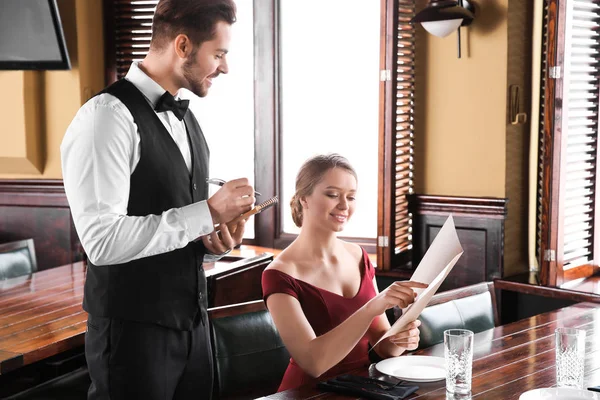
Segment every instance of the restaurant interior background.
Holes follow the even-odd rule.
[[[344,0],[331,0],[327,2],[339,15],[323,14],[319,24],[297,24],[298,28],[314,30],[315,46],[322,40],[327,43],[318,58],[306,53],[286,61],[294,47],[277,46],[291,40],[293,23],[277,25],[275,15],[285,16],[285,7],[316,7],[310,12],[318,13],[316,2],[291,3],[297,0],[237,0],[254,23],[241,26],[240,41],[247,47],[243,79],[252,80],[247,105],[225,86],[216,103],[226,111],[221,115],[238,115],[234,108],[248,106],[253,112],[244,111],[249,125],[235,150],[254,169],[249,173],[259,192],[279,196],[285,205],[300,161],[313,153],[331,151],[335,144],[352,153],[351,162],[366,164],[362,201],[369,204],[369,218],[354,227],[350,240],[363,244],[377,265],[380,289],[397,279],[407,279],[448,215],[453,214],[465,253],[444,284],[443,291],[494,280],[500,320],[502,324],[584,301],[600,303],[600,280],[597,276],[600,238],[596,233],[597,201],[598,51],[592,55],[596,69],[589,116],[571,118],[587,118],[592,140],[591,167],[586,167],[586,206],[576,245],[585,259],[577,264],[567,262],[569,226],[568,191],[562,184],[567,167],[557,161],[562,150],[560,116],[567,120],[569,108],[560,75],[554,79],[554,59],[567,55],[570,41],[558,0],[474,0],[476,15],[472,25],[462,29],[462,55],[457,58],[456,34],[440,39],[405,21],[408,16],[428,5],[426,0],[380,0],[374,48],[366,49],[359,29],[349,34],[349,26],[361,27],[361,21],[346,20],[351,13],[343,8],[361,8]],[[123,73],[124,66],[140,56],[119,29],[138,22],[128,14],[132,0],[57,0],[72,69],[59,71],[0,71],[0,116],[0,243],[33,238],[39,271],[86,259],[74,229],[63,189],[59,147],[67,127],[81,105]],[[334,134],[333,143],[308,140],[297,161],[285,163],[290,147],[303,132],[289,128],[297,120],[285,106],[296,102],[282,83],[300,78],[286,74],[285,63],[301,63],[300,73],[325,77],[308,94],[332,103],[326,114],[332,122],[314,134]],[[286,228],[286,207],[257,215],[246,243],[276,253],[292,241],[296,231]],[[362,109],[361,96],[347,97],[366,80],[377,97],[370,102],[372,128],[349,133],[356,111]],[[370,77],[353,72],[353,64],[376,68]],[[230,140],[215,121],[210,129],[223,140]],[[373,64],[359,64],[366,53],[379,57]],[[138,10],[142,23],[152,4]],[[340,44],[341,54],[326,48],[336,43]],[[310,124],[312,111],[306,104],[305,118]],[[249,282],[240,278],[233,287],[240,288]],[[563,67],[562,74],[577,70],[573,68]],[[221,172],[227,178],[239,171]],[[260,281],[248,284],[260,288]]]

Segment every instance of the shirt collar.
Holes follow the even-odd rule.
[[[154,109],[159,99],[166,91],[166,90],[162,87],[139,68],[139,62],[135,60],[131,65],[129,70],[125,78],[136,86],[149,101],[152,105]]]

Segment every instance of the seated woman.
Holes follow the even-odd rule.
[[[263,296],[284,343],[292,357],[279,389],[281,391],[322,380],[364,366],[368,366],[368,343],[376,343],[390,327],[384,311],[396,305],[404,308],[413,302],[416,295],[412,288],[426,288],[425,284],[413,282],[396,282],[378,294],[374,268],[364,250],[357,245],[340,240],[336,237],[354,213],[357,179],[355,171],[344,157],[337,154],[315,156],[304,163],[296,177],[296,192],[291,202],[293,220],[302,229],[296,240],[281,253],[262,274]],[[397,334],[382,341],[373,349],[383,358],[401,355],[404,351],[417,349],[419,340],[419,321],[414,321]]]

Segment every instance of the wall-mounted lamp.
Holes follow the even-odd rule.
[[[458,35],[458,58],[461,58],[461,49],[460,26],[468,26],[474,18],[474,6],[467,0],[431,0],[427,7],[418,13],[411,19],[410,23],[421,23],[424,29],[433,35],[440,37],[445,37],[456,30]]]

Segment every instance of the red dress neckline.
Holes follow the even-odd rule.
[[[363,250],[362,266],[361,271],[361,282],[358,289],[356,294],[351,297],[346,297],[337,293],[332,292],[326,289],[321,288],[317,286],[303,280],[297,278],[282,271],[275,269],[268,269],[264,271],[274,271],[284,275],[292,279],[301,284],[307,285],[320,291],[334,295],[344,299],[350,300],[354,300],[360,294],[364,284],[366,275],[366,252]]]

